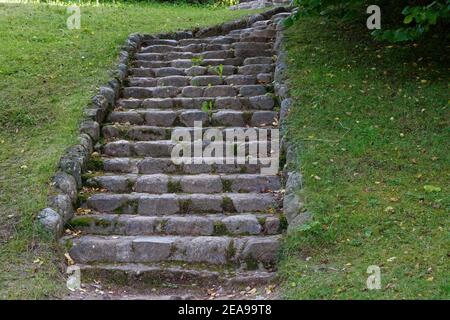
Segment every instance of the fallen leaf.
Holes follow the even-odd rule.
[[[69,253],[65,253],[64,255],[67,261],[68,265],[73,265],[75,264],[74,260],[70,257]]]
[[[252,295],[256,294],[257,290],[258,289],[254,288],[250,290],[247,292],[247,294]]]
[[[396,259],[395,255],[394,257],[388,258],[387,261],[390,262],[394,261]]]
[[[78,208],[77,210],[77,214],[80,215],[86,215],[91,213],[93,211],[90,209],[82,208]]]
[[[396,211],[395,210],[392,206],[388,206],[383,210],[388,213],[392,213]]]

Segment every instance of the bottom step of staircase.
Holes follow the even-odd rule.
[[[112,284],[119,286],[131,286],[136,289],[145,289],[151,287],[191,287],[206,286],[210,285],[226,287],[238,287],[266,285],[272,283],[275,278],[275,272],[259,271],[241,271],[221,269],[215,270],[208,268],[179,265],[153,264],[99,264],[89,265],[79,264],[82,283],[97,282]]]

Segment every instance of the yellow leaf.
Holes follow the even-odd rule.
[[[74,260],[70,257],[69,253],[65,253],[64,255],[67,261],[68,265],[73,265],[75,264]]]

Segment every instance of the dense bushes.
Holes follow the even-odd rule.
[[[382,28],[371,32],[376,39],[397,42],[415,40],[420,39],[426,32],[438,32],[444,30],[448,26],[450,14],[450,0],[441,0],[437,1],[423,0],[398,1],[380,0],[349,0],[345,1],[337,0],[294,0],[295,5],[298,7],[298,11],[289,19],[285,22],[289,26],[301,17],[311,15],[337,16],[347,20],[364,22],[366,18],[366,8],[370,5],[378,5],[381,9],[381,14]]]

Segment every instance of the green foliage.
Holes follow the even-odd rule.
[[[221,221],[215,221],[214,224],[214,235],[217,236],[224,236],[229,234],[228,230],[225,224]]]
[[[214,69],[217,74],[220,78],[222,81],[223,77],[223,65],[221,64],[217,66]]]
[[[193,65],[193,66],[197,66],[201,65],[201,64],[203,61],[203,56],[199,56],[197,57],[193,57],[191,60],[191,61]]]
[[[359,21],[363,22],[367,16],[363,14],[368,6],[374,4],[380,6],[382,24],[391,27],[386,29],[374,30],[371,34],[378,40],[393,42],[399,42],[417,40],[423,37],[427,32],[440,30],[440,26],[444,26],[449,23],[450,11],[450,0],[433,1],[421,0],[409,1],[410,5],[406,6],[400,2],[381,0],[349,0],[345,1],[331,0],[295,0],[298,10],[290,17],[285,20],[285,25],[289,27],[302,17],[317,15],[338,17],[350,21]]]
[[[215,0],[214,2],[216,6],[228,6],[226,7],[238,4],[240,2],[237,0]]]
[[[168,180],[167,189],[168,193],[181,193],[183,190],[180,181],[176,181],[170,180],[169,182]]]
[[[426,6],[413,6],[415,7],[408,6],[403,9],[402,14],[404,15],[403,24],[408,25],[408,27],[401,27],[396,29],[384,30],[381,29],[373,31],[372,34],[377,40],[384,40],[392,42],[398,42],[414,40],[421,38],[425,33],[429,32],[432,27],[437,25],[439,21],[448,22],[450,14],[450,1],[447,0],[445,5],[443,2],[434,1],[430,4]]]
[[[211,116],[214,108],[214,102],[210,100],[211,101],[204,101],[202,104],[201,110],[204,112],[208,113],[209,116]]]

